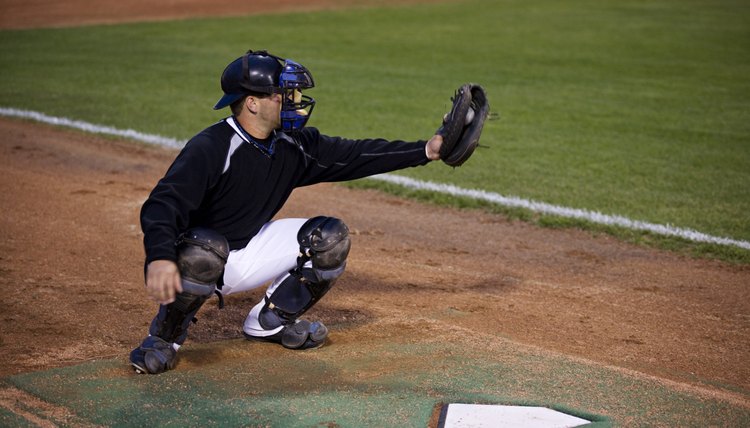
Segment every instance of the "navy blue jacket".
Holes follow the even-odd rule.
[[[141,210],[141,223],[147,262],[163,259],[176,261],[175,240],[179,233],[195,226],[210,228],[225,236],[232,250],[245,247],[250,240],[282,207],[294,188],[320,183],[350,180],[428,163],[425,151],[425,141],[409,142],[378,139],[351,140],[323,135],[315,128],[306,128],[292,135],[277,133],[266,141],[252,139],[231,116],[204,130],[191,139],[177,156],[165,175],[154,188]]]

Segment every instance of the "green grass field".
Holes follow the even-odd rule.
[[[333,136],[426,139],[434,132],[456,86],[468,80],[484,84],[500,120],[489,122],[482,137],[484,148],[464,167],[452,170],[438,164],[402,172],[409,176],[636,219],[687,228],[741,240],[750,238],[750,4],[735,0],[585,1],[462,1],[447,4],[120,25],[0,32],[0,106],[35,110],[54,115],[185,139],[227,113],[210,110],[220,93],[219,76],[224,66],[248,48],[267,50],[299,61],[312,70],[318,86],[309,93],[319,101],[309,124]],[[750,261],[747,251],[728,249],[728,259]]]

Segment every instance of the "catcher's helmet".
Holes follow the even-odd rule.
[[[264,51],[250,51],[230,63],[225,69],[221,78],[221,86],[224,94],[213,109],[221,109],[240,99],[244,96],[252,93],[273,94],[277,93],[283,96],[281,115],[282,130],[289,131],[301,129],[307,122],[315,104],[315,100],[307,95],[302,95],[301,90],[314,87],[314,83],[311,73],[303,66],[291,60],[281,58]]]

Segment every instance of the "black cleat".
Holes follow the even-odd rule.
[[[299,350],[306,349],[314,349],[323,346],[328,336],[328,329],[320,322],[310,322],[306,320],[298,320],[296,323],[285,326],[278,332],[269,336],[253,336],[243,331],[243,334],[248,340],[278,343],[287,348]]]
[[[130,352],[130,363],[135,369],[136,373],[143,374],[159,374],[175,367],[176,359],[176,351],[171,344],[156,336],[147,336],[139,347]]]
[[[146,374],[149,372],[146,370],[145,357],[144,353],[139,346],[131,351],[130,356],[130,362],[134,369],[137,374]]]

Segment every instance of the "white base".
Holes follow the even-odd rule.
[[[590,421],[543,407],[492,405],[460,404],[449,404],[440,428],[568,428],[576,427],[590,423]]]

